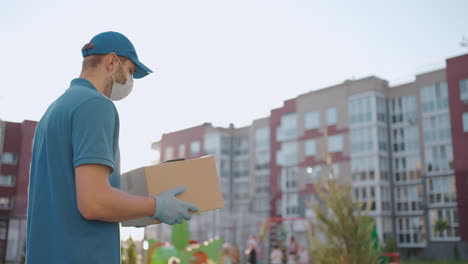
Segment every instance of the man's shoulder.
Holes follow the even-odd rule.
[[[96,108],[96,110],[113,111],[117,111],[112,101],[103,95],[96,91],[82,87],[77,87],[71,86],[65,93],[56,100],[57,107],[62,108],[67,108],[70,112],[74,112],[80,108],[89,107]]]

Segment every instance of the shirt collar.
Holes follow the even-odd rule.
[[[93,89],[97,91],[96,87],[90,82],[87,80],[83,78],[77,78],[72,80],[70,86],[78,85],[87,87]]]

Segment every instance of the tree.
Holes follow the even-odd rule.
[[[352,188],[350,184],[340,184],[330,176],[330,179],[322,180],[313,185],[319,201],[309,205],[315,213],[316,219],[315,225],[316,229],[315,235],[311,237],[311,250],[316,264],[374,264],[378,263],[380,256],[380,249],[374,229],[375,225],[375,220],[367,215],[372,204],[367,201],[365,209],[362,203],[358,203],[354,201],[352,193]],[[319,237],[320,233],[323,237]]]
[[[122,264],[136,264],[137,262],[137,257],[136,246],[134,242],[131,237],[129,237],[126,242],[127,246],[127,248],[121,248],[121,252],[122,256],[121,255],[122,260]]]

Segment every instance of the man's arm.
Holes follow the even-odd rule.
[[[156,206],[156,198],[149,196],[136,196],[128,194],[111,186],[108,179],[112,170],[107,166],[98,164],[85,164],[75,168],[76,191],[78,208],[83,217],[88,220],[98,220],[108,222],[118,222],[145,217],[153,216]]]

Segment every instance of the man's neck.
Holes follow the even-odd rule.
[[[108,97],[110,97],[111,87],[108,82],[108,81],[104,79],[94,75],[93,74],[81,73],[79,77],[87,80],[92,84],[94,85],[98,92],[99,92],[105,96]]]

